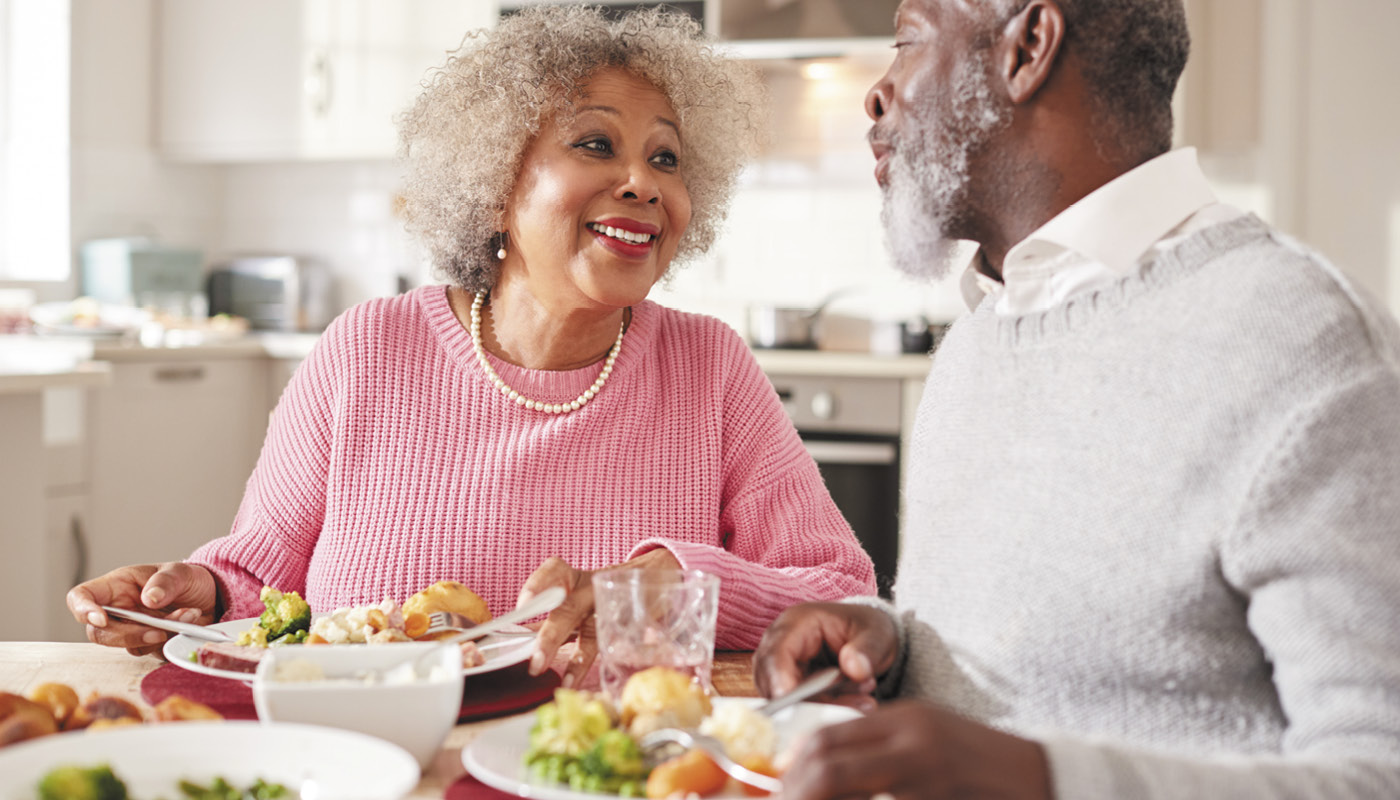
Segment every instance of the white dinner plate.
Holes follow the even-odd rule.
[[[572,790],[565,785],[542,780],[530,774],[524,763],[524,757],[529,747],[529,732],[535,721],[535,714],[509,718],[473,740],[462,752],[463,765],[474,777],[495,789],[535,800],[598,800],[599,794]],[[849,707],[829,704],[804,702],[778,713],[774,718],[778,739],[777,752],[781,754],[798,737],[812,730],[859,717],[860,713]],[[715,703],[740,702],[756,707],[764,701],[754,698],[718,698]],[[727,791],[711,796],[715,798],[746,798],[741,792]]]
[[[181,778],[205,785],[220,777],[241,788],[260,778],[297,790],[305,800],[398,800],[413,790],[421,779],[418,763],[407,751],[386,741],[360,733],[309,725],[229,721],[153,723],[93,731],[79,731],[46,736],[0,749],[0,800],[33,800],[37,783],[49,770],[62,765],[93,766],[106,763],[125,782],[132,798],[177,797]]]
[[[464,676],[486,673],[512,666],[528,660],[532,652],[534,636],[500,636],[489,634],[476,642],[485,660],[481,666],[463,669]],[[170,663],[198,673],[248,682],[252,682],[253,674],[209,667],[191,660],[191,655],[196,652],[203,642],[181,634],[168,639],[163,648],[163,654]],[[257,617],[211,624],[207,627],[225,632],[235,637],[258,623]],[[518,632],[530,632],[527,628],[517,625],[504,626],[503,631]],[[328,645],[339,647],[366,646],[361,644]],[[285,645],[292,648],[300,645]]]

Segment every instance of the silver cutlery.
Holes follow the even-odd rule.
[[[234,642],[235,638],[222,631],[204,626],[181,622],[154,616],[142,612],[102,604],[101,608],[108,614],[159,629],[180,634],[196,639],[213,642]]]
[[[781,792],[782,784],[779,779],[750,770],[729,758],[722,743],[712,737],[693,731],[677,728],[661,728],[642,736],[639,747],[649,763],[656,761],[674,744],[684,749],[698,748],[705,752],[725,773],[745,784],[773,793]],[[783,696],[771,700],[756,709],[759,713],[769,717],[808,698],[827,690],[839,682],[843,677],[838,667],[829,667],[812,674]]]

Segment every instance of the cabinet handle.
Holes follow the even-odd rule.
[[[332,90],[332,79],[329,55],[323,51],[317,51],[311,58],[307,77],[304,84],[304,89],[307,94],[313,116],[319,118],[324,118],[330,109]]]
[[[82,583],[87,573],[88,563],[88,548],[82,526],[81,518],[75,514],[70,520],[70,535],[74,545],[76,557],[72,579],[69,586],[75,586]]]
[[[160,382],[185,382],[198,381],[204,379],[205,369],[199,365],[190,367],[165,367],[156,370],[154,374],[156,380]]]

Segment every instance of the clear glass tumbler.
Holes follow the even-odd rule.
[[[696,570],[663,571],[622,568],[597,572],[593,579],[601,687],[613,697],[619,697],[623,686],[633,673],[655,666],[666,666],[692,676],[708,694],[711,690],[711,677],[720,584],[718,576]]]

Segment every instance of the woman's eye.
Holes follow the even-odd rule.
[[[585,139],[574,146],[601,154],[610,154],[612,151],[611,143],[606,139],[602,138]]]
[[[677,168],[679,160],[676,154],[670,151],[662,151],[653,156],[652,161],[660,166],[667,168]]]

